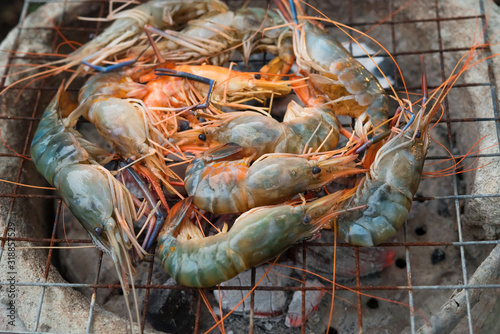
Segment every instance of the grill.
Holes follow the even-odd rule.
[[[381,246],[393,248],[398,256],[395,264],[381,273],[367,278],[360,278],[360,249],[339,242],[338,247],[355,249],[356,278],[333,287],[331,282],[323,281],[326,291],[336,290],[332,321],[328,323],[331,297],[327,294],[318,310],[307,323],[291,331],[282,326],[283,317],[276,320],[262,320],[255,317],[255,293],[250,294],[250,312],[247,316],[229,315],[223,322],[226,332],[285,332],[318,333],[328,329],[330,333],[375,332],[491,333],[499,330],[489,326],[497,322],[486,316],[500,307],[497,303],[500,272],[500,248],[495,225],[500,190],[497,185],[500,135],[498,108],[498,70],[493,57],[468,70],[451,91],[444,103],[444,116],[432,133],[455,157],[455,163],[483,136],[487,136],[463,161],[467,167],[477,159],[476,166],[491,164],[475,171],[422,180],[410,218],[396,237]],[[20,187],[16,184],[0,183],[0,299],[5,316],[0,317],[0,333],[58,333],[71,331],[77,333],[125,332],[126,320],[103,309],[96,301],[108,289],[120,290],[118,282],[102,278],[107,255],[92,249],[93,276],[70,283],[62,278],[60,246],[88,246],[92,242],[87,238],[65,238],[62,230],[64,209],[56,191]],[[486,44],[498,28],[500,10],[495,3],[481,0],[445,1],[420,0],[350,1],[312,2],[332,19],[369,33],[389,50],[401,66],[410,93],[420,94],[420,55],[424,55],[431,89],[446,79],[457,60],[474,45],[485,43],[480,52],[480,59],[496,54],[494,43]],[[54,53],[71,53],[72,41],[83,42],[102,31],[104,24],[99,21],[79,21],[76,15],[105,17],[110,6],[105,0],[61,1],[26,0],[19,23],[0,47],[1,89],[23,75],[12,75],[23,68],[17,65],[28,63],[42,64],[59,58]],[[0,146],[0,166],[2,178],[12,182],[45,186],[29,158],[29,145],[43,110],[55,93],[61,79],[60,77],[21,82],[0,97],[0,127],[5,144]],[[204,303],[203,295],[212,295],[212,289],[191,289],[173,284],[164,285],[155,272],[158,262],[143,262],[137,269],[144,274],[134,285],[141,297],[141,323],[146,332],[154,332],[145,320],[151,312],[151,295],[169,292],[188,297],[194,308],[187,313],[194,319],[188,330],[197,333],[219,330]],[[306,271],[297,275],[302,284],[256,285],[260,278],[253,268],[249,286],[220,286],[221,291],[241,290],[303,292],[320,289],[304,285]],[[298,269],[305,269],[314,252],[333,252],[334,243],[315,240],[298,245],[301,262]],[[427,158],[426,171],[448,168],[450,164],[431,165],[451,156],[434,142]],[[396,70],[392,70],[396,91],[401,92],[403,87]],[[341,40],[349,41],[343,34],[326,23],[327,28]],[[244,2],[228,0],[231,9],[240,8]],[[361,41],[374,50],[381,49],[365,37]],[[79,263],[84,260],[79,248],[73,248]],[[86,292],[90,300],[82,296],[75,288]],[[265,56],[254,61],[259,64],[267,61]],[[171,332],[185,332],[180,325]],[[388,55],[382,52],[376,55],[388,60]],[[12,318],[16,326],[8,325]],[[266,1],[256,3],[265,7]]]

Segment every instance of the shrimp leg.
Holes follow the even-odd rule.
[[[143,243],[142,246],[145,251],[148,251],[153,243],[155,242],[159,232],[163,226],[166,216],[166,214],[161,207],[155,212],[156,220],[155,225],[149,228]],[[132,167],[126,167],[127,170],[133,178],[140,188],[149,204],[151,209],[154,209],[156,201],[154,198],[152,193],[138,174]],[[120,167],[125,167],[128,165],[125,163],[120,161]]]
[[[90,63],[89,60],[95,57],[99,52],[90,55],[82,59],[82,64],[90,67],[97,71],[104,73],[107,73],[135,64],[139,59],[146,51],[149,47],[148,45],[144,50],[139,53],[136,57],[130,60],[117,63],[117,64],[106,66],[101,66]]]

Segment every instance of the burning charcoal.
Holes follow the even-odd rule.
[[[146,317],[149,323],[157,330],[166,332],[187,333],[191,333],[194,331],[195,317],[194,307],[196,299],[191,290],[163,289],[153,289],[149,299],[148,312]],[[174,285],[177,283],[171,278],[163,285]]]
[[[317,310],[322,298],[326,292],[325,290],[307,290],[305,294],[305,319],[302,319],[302,291],[295,291],[291,302],[289,306],[288,311],[285,322],[286,327],[298,327],[302,325],[307,319],[311,313]],[[313,280],[306,280],[306,287],[323,287],[325,286],[315,279]]]

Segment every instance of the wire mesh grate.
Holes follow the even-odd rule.
[[[464,220],[467,200],[498,201],[499,192],[473,192],[471,183],[478,172],[443,176],[444,189],[437,189],[431,185],[434,179],[424,179],[414,200],[419,214],[410,218],[396,238],[380,246],[395,248],[399,262],[375,278],[367,279],[360,277],[360,249],[340,242],[337,247],[355,248],[356,278],[335,287],[329,281],[323,289],[336,292],[340,298],[346,298],[345,313],[335,308],[330,332],[379,332],[383,329],[390,333],[408,331],[412,333],[436,325],[440,334],[450,332],[454,327],[447,328],[443,319],[433,320],[430,315],[436,315],[455,290],[463,291],[465,303],[465,320],[461,320],[460,309],[455,311],[456,333],[481,333],[482,320],[473,311],[478,291],[485,289],[494,297],[488,306],[492,308],[500,287],[497,276],[484,283],[470,277],[479,269],[482,260],[500,240],[481,240],[466,234]],[[349,1],[340,2],[311,2],[333,19],[363,31],[368,31],[388,49],[401,66],[410,92],[418,94],[421,90],[418,78],[419,56],[423,54],[429,71],[430,89],[435,88],[449,76],[454,61],[478,43],[485,43],[481,50],[483,59],[492,56],[487,28],[483,32],[481,27],[488,24],[488,17],[499,10],[493,3],[481,0],[464,2],[463,6],[431,0],[397,1]],[[98,316],[97,296],[108,289],[120,290],[120,283],[103,280],[102,265],[107,256],[98,251],[93,262],[96,274],[85,281],[69,282],[55,278],[57,257],[55,249],[32,249],[36,246],[90,245],[88,238],[64,238],[62,232],[64,206],[56,192],[36,190],[2,183],[0,187],[0,218],[1,236],[0,265],[8,273],[8,242],[15,242],[18,265],[32,259],[26,252],[38,252],[37,259],[39,267],[32,276],[24,276],[16,281],[17,296],[25,295],[27,290],[36,291],[38,298],[30,305],[31,315],[18,313],[24,327],[0,327],[0,332],[15,333],[54,333],[62,331],[46,325],[48,297],[56,294],[54,289],[88,289],[91,297],[86,310],[84,327],[70,330],[80,333],[96,332],[94,326]],[[5,58],[0,90],[9,86],[9,75],[19,70],[17,65],[28,62],[43,63],[59,59],[52,53],[71,52],[70,44],[62,36],[82,42],[102,31],[105,24],[78,20],[73,10],[82,4],[91,7],[85,12],[103,18],[109,10],[108,0],[74,1],[53,1],[51,5],[59,5],[62,10],[55,10],[54,21],[42,19],[51,15],[36,11],[41,20],[29,20],[29,14],[48,2],[41,0],[25,0],[18,28],[12,32],[10,48]],[[6,143],[0,150],[0,161],[9,167],[8,181],[44,185],[36,176],[29,155],[29,145],[43,110],[57,90],[61,78],[48,77],[35,82],[27,81],[12,87],[0,100],[5,107],[0,114],[3,126],[19,129],[19,138],[3,138]],[[436,129],[437,135],[455,156],[463,155],[475,142],[462,143],[461,131],[470,131],[481,124],[490,125],[491,132],[482,134],[494,138],[493,144],[500,144],[500,133],[498,109],[498,90],[493,59],[489,59],[470,70],[479,73],[459,81],[450,94],[464,94],[465,90],[478,90],[484,100],[488,100],[489,108],[478,116],[458,111],[452,98],[444,100],[444,113]],[[173,284],[165,285],[157,278],[154,270],[158,263],[151,261],[140,266],[147,272],[145,279],[135,284],[135,288],[144,295],[141,304],[142,328],[146,326],[151,294],[161,290],[191,292],[194,302],[194,333],[204,332],[214,327],[201,293],[210,294],[212,289],[195,290]],[[249,286],[220,286],[220,291],[245,291],[255,287],[255,291],[301,291],[303,300],[306,292],[320,289],[304,285],[257,285],[257,273],[253,268]],[[303,269],[297,277],[305,283],[307,263],[311,260],[312,249],[331,249],[336,245],[332,242],[309,241],[297,246],[301,251],[302,263],[295,266]],[[424,263],[420,258],[428,257],[439,246],[454,256],[456,271]],[[255,293],[250,294],[250,311],[240,332],[263,332],[265,327],[256,317]],[[496,147],[464,157],[465,162],[479,158],[497,165],[500,154]],[[399,305],[371,310],[366,305],[370,297],[365,294],[396,300]],[[38,36],[47,37],[47,54],[39,55],[26,46],[26,41]],[[475,33],[468,27],[477,27],[481,41],[470,39],[468,44],[453,43],[457,34]],[[429,164],[450,158],[445,150],[435,149],[426,157]],[[18,213],[34,207],[27,227]],[[425,278],[428,272],[447,277],[437,284]],[[449,222],[454,233],[441,236],[436,231]],[[440,215],[424,212],[430,208],[443,211],[444,221],[429,221]],[[398,93],[404,88],[397,70],[392,70]],[[45,216],[37,216],[40,212],[55,217],[46,228],[40,227]],[[326,22],[324,27],[345,41],[347,37]],[[426,226],[428,230],[425,238],[414,234],[415,227]],[[2,275],[0,294],[8,290],[12,284]],[[16,107],[18,99],[25,100],[29,108],[21,110]],[[242,1],[229,0],[230,8],[241,8]],[[315,332],[304,324],[296,332]],[[362,39],[370,48],[379,50],[370,40]],[[404,320],[404,324],[397,326],[390,324],[395,319]],[[426,38],[417,38],[422,29],[427,31]],[[377,56],[389,59],[386,53],[377,51]],[[8,235],[14,225],[17,233],[14,237]],[[302,316],[305,316],[305,300],[302,301]],[[436,301],[427,305],[429,301],[434,293]],[[380,323],[375,326],[374,313]],[[307,13],[313,15],[314,11],[309,7]],[[455,25],[465,28],[458,32]],[[53,213],[51,204],[57,202]],[[265,6],[267,2],[263,1],[257,5]],[[414,36],[415,42],[407,41]],[[255,61],[267,62],[266,58]]]

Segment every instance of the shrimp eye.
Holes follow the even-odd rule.
[[[315,174],[319,174],[321,172],[321,168],[317,167],[319,166],[315,166],[312,168],[312,172],[315,176]]]
[[[305,215],[303,218],[303,223],[308,224],[312,221],[312,217],[309,215]]]
[[[98,236],[102,235],[103,231],[103,228],[101,227],[96,227],[95,226],[94,231]]]
[[[186,121],[180,121],[179,126],[179,131],[184,131],[190,129],[190,123]]]
[[[261,74],[260,74],[256,73],[258,74],[254,74],[254,78],[258,80],[262,79],[261,78]]]
[[[421,131],[419,130],[417,130],[415,134],[415,137],[419,139],[420,137],[421,139]]]
[[[199,134],[198,139],[199,137],[199,140],[203,141],[207,141],[205,140],[207,139],[205,134]]]

